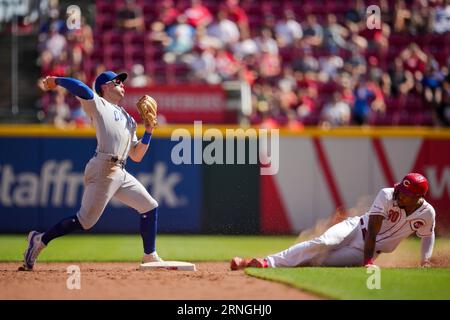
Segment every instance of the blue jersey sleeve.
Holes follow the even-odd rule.
[[[72,94],[83,99],[88,100],[92,100],[94,97],[94,92],[85,84],[77,79],[71,78],[58,77],[57,79],[56,77],[56,84],[60,85],[66,89]]]

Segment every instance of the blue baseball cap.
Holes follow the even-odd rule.
[[[95,90],[99,96],[100,94],[101,96],[102,89],[101,91],[101,86],[106,83],[112,80],[117,78],[123,82],[127,79],[128,75],[127,73],[123,73],[117,74],[115,72],[111,71],[106,71],[97,76],[97,77],[95,81]]]

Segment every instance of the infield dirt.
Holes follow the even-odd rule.
[[[212,262],[196,263],[197,271],[193,272],[159,270],[155,271],[138,269],[138,263],[103,263],[38,263],[33,272],[22,272],[16,271],[20,263],[0,263],[0,299],[128,299],[193,300],[258,300],[262,299],[279,300],[319,299],[318,297],[283,284],[262,280],[248,276],[242,271],[230,271],[228,263],[222,262]],[[66,283],[69,276],[66,268],[71,265],[78,265],[80,269],[80,289],[68,289]]]

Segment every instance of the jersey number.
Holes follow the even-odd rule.
[[[388,220],[389,220],[394,223],[397,222],[400,216],[400,213],[398,211],[390,210],[388,216]]]

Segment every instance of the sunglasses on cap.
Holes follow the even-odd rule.
[[[120,79],[116,78],[114,79],[113,79],[110,81],[108,81],[112,83],[116,86],[117,86],[123,83]]]

